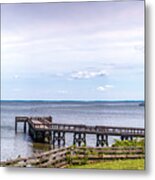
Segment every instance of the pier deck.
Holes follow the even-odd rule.
[[[29,134],[32,138],[35,141],[52,143],[53,145],[57,144],[59,146],[64,146],[65,144],[65,134],[68,133],[73,133],[73,144],[76,145],[81,146],[82,144],[86,144],[86,134],[95,134],[96,136],[96,146],[101,146],[108,145],[108,137],[111,136],[120,136],[121,140],[128,139],[132,140],[135,137],[145,137],[145,129],[143,128],[123,127],[101,126],[95,126],[72,124],[66,124],[54,123],[52,122],[52,118],[51,116],[47,117],[24,117],[26,116],[19,117],[19,116],[15,118],[15,130],[17,133],[17,123],[22,122],[24,123],[24,131],[26,134],[26,123],[28,123],[29,127]]]

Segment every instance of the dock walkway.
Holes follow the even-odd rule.
[[[81,125],[75,124],[68,124],[54,123],[52,122],[52,118],[51,116],[45,117],[33,117],[19,116],[15,118],[15,130],[17,133],[17,124],[22,122],[23,124],[24,122],[24,133],[26,133],[26,123],[28,124],[29,128],[28,132],[34,141],[51,143],[51,141],[53,145],[64,146],[65,146],[65,134],[68,133],[72,133],[73,135],[73,144],[76,145],[80,146],[83,144],[87,145],[86,144],[86,136],[87,134],[91,134],[96,135],[96,146],[104,146],[104,145],[108,146],[108,137],[111,136],[119,136],[122,140],[126,140],[130,139],[131,140],[136,137],[145,137],[145,130],[144,128],[124,127],[104,126],[92,126],[80,124]]]

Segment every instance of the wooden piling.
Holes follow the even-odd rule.
[[[27,131],[26,126],[27,122],[25,120],[24,125],[24,133],[26,133],[26,129]]]
[[[17,133],[17,121],[15,119],[15,133]]]
[[[23,128],[25,134],[26,132],[26,124],[28,120],[28,117],[24,116],[20,117],[19,116],[15,117],[15,133],[17,133],[18,123],[24,123]]]
[[[103,147],[104,145],[107,146],[108,146],[108,135],[102,134],[97,134],[96,137],[96,146],[99,147],[99,146]]]
[[[78,133],[77,131],[75,134],[74,132],[73,139],[73,145],[79,146],[84,145],[86,145],[86,133],[82,133],[80,132]]]
[[[53,131],[53,138],[52,143],[53,147],[59,146],[57,147],[65,146],[65,132],[57,131]]]

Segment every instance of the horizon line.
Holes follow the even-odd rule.
[[[141,99],[133,100],[124,99],[120,100],[52,100],[40,99],[36,100],[38,99],[29,100],[31,99],[25,100],[24,99],[18,100],[13,99],[11,100],[0,100],[2,102],[142,102],[146,101],[142,99],[140,100]]]

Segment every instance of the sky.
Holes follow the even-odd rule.
[[[144,100],[144,5],[144,1],[130,1],[91,2],[71,3],[12,4],[2,4],[1,7],[1,99],[4,100],[93,100]]]

